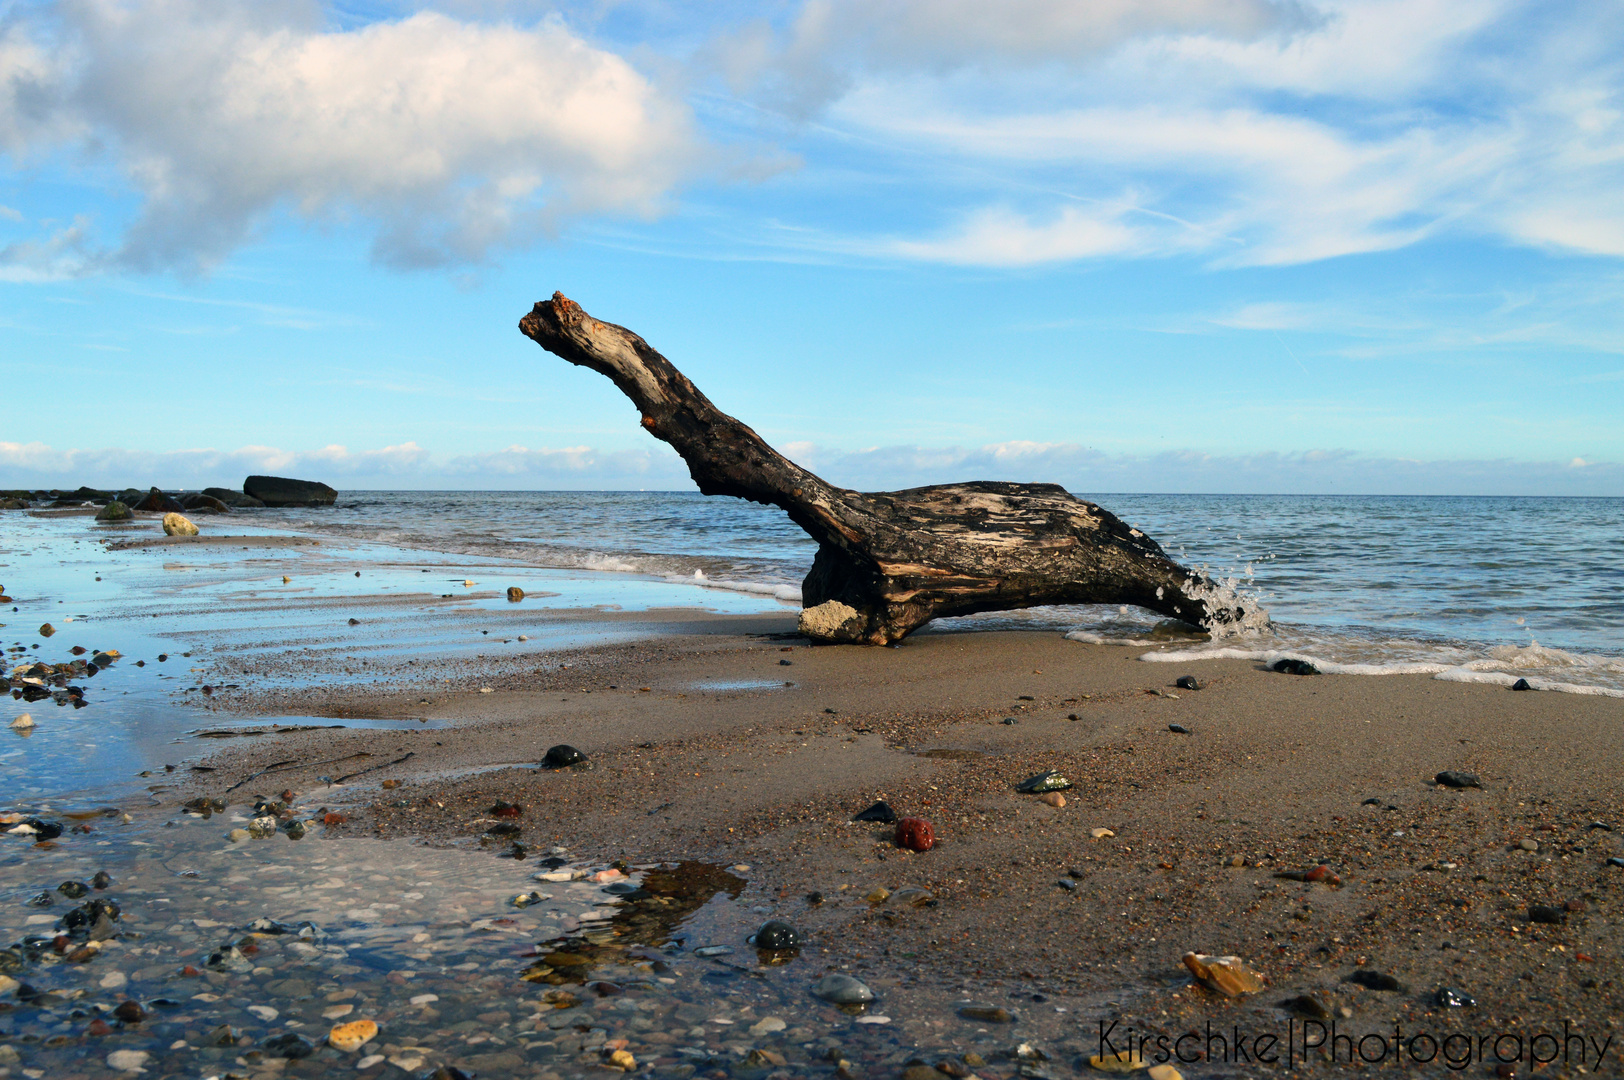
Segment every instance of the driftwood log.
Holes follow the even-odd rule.
[[[973,482],[867,494],[835,487],[778,454],[749,427],[718,409],[676,367],[633,332],[593,318],[559,292],[522,318],[519,329],[549,352],[607,376],[640,410],[643,428],[677,449],[702,494],[734,496],[779,507],[820,545],[803,587],[802,632],[816,641],[880,645],[895,642],[937,617],[1046,605],[1096,603],[1136,605],[1185,622],[1213,626],[1240,621],[1245,612],[1221,599],[1211,583],[1169,559],[1157,543],[1099,506],[1073,497],[1058,485]]]

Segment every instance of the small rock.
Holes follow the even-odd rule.
[[[884,800],[877,802],[851,819],[854,822],[872,822],[889,824],[897,821],[897,816]]]
[[[524,599],[525,594],[522,588],[515,586],[509,586],[506,591],[507,599],[511,602],[518,602]]]
[[[776,1016],[767,1016],[749,1028],[750,1035],[760,1038],[765,1035],[782,1031],[788,1026],[784,1020]]]
[[[1182,1074],[1173,1066],[1169,1064],[1151,1065],[1147,1074],[1150,1080],[1183,1080]]]
[[[151,1056],[147,1051],[125,1049],[112,1052],[107,1055],[106,1062],[109,1067],[118,1071],[129,1072],[144,1071],[143,1067]]]
[[[97,890],[104,890],[110,886],[113,882],[112,878],[105,870],[101,870],[94,875],[91,882],[92,887]]]
[[[1462,772],[1446,770],[1436,774],[1435,781],[1439,785],[1456,789],[1473,788],[1481,788],[1482,784],[1476,775]]]
[[[54,635],[56,631],[53,625],[47,622],[39,628],[39,633],[41,637],[49,638]]]
[[[1113,838],[1117,835],[1108,828],[1099,827],[1090,830],[1090,835],[1095,839]]]
[[[1435,1005],[1447,1008],[1470,1007],[1477,1005],[1475,999],[1469,994],[1447,987],[1441,987],[1435,993],[1433,999]]]
[[[1178,678],[1175,683],[1176,687],[1187,690],[1196,691],[1203,689],[1203,684],[1195,677],[1190,675],[1186,675]]]
[[[238,828],[230,830],[226,837],[230,843],[239,843],[247,841],[251,836],[248,830]]]
[[[917,817],[908,817],[900,820],[896,826],[895,843],[900,848],[920,852],[929,851],[935,844],[933,829],[929,822]]]
[[[171,536],[195,536],[199,534],[198,527],[192,522],[180,513],[171,512],[164,516],[162,526],[165,534]]]
[[[572,746],[565,744],[560,744],[549,748],[542,762],[543,767],[551,769],[559,769],[573,766],[586,761],[587,757],[584,753]]]
[[[309,1057],[317,1049],[311,1041],[296,1033],[291,1032],[266,1039],[262,1045],[268,1057],[294,1060]]]
[[[1517,847],[1523,851],[1536,852],[1539,850],[1539,843],[1531,838],[1525,838],[1518,841]]]
[[[1514,691],[1529,691],[1533,689],[1526,678],[1519,678],[1512,684],[1511,689]]]
[[[1048,771],[1028,778],[1017,785],[1017,791],[1022,793],[1037,794],[1068,789],[1072,786],[1071,782],[1058,772],[1054,771]]]
[[[1294,658],[1282,658],[1277,660],[1270,666],[1270,670],[1279,673],[1306,676],[1319,674],[1318,668],[1310,661]]]
[[[1015,725],[1019,722],[1017,718],[1011,717],[1007,717],[1002,719],[1001,723],[1004,725]]]
[[[1181,958],[1184,964],[1196,978],[1229,997],[1238,997],[1244,994],[1258,992],[1264,987],[1261,979],[1247,967],[1239,957],[1231,956],[1220,957],[1188,952]]]
[[[1065,891],[1075,891],[1078,887],[1076,881],[1069,879],[1059,879],[1056,884]]]
[[[290,840],[300,840],[306,835],[308,830],[305,822],[301,820],[290,820],[282,826],[283,832],[288,836]]]
[[[27,731],[35,728],[35,722],[30,713],[22,713],[15,718],[9,725],[12,729],[20,731]]]
[[[1099,1071],[1127,1073],[1147,1067],[1148,1063],[1140,1053],[1127,1048],[1111,1054],[1097,1054],[1089,1058],[1089,1064]]]
[[[1612,857],[1607,860],[1607,865],[1615,867],[1624,868],[1624,858],[1618,857]]]
[[[1280,1008],[1314,1019],[1325,1019],[1331,1017],[1331,1012],[1324,1002],[1317,997],[1309,994],[1303,994],[1280,1003]]]
[[[1544,905],[1532,905],[1528,910],[1528,920],[1533,923],[1552,925],[1561,925],[1566,923],[1568,915],[1567,911],[1560,907]]]
[[[1053,807],[1062,808],[1066,805],[1066,800],[1063,794],[1056,792],[1048,792],[1038,797],[1039,801]]]
[[[801,942],[798,930],[786,922],[779,920],[770,920],[762,925],[756,933],[754,944],[759,949],[774,951],[782,951],[800,948]]]
[[[126,1000],[113,1010],[113,1015],[122,1022],[128,1024],[141,1023],[146,1017],[146,1012],[139,1003],[132,1000]]]
[[[862,982],[850,976],[839,973],[831,973],[820,979],[814,986],[812,991],[814,995],[833,1004],[842,1005],[855,1005],[872,1003],[875,999],[873,991]]]
[[[90,890],[88,886],[82,882],[70,880],[62,882],[55,891],[70,899],[79,899],[88,894]]]
[[[1406,986],[1392,975],[1367,969],[1355,970],[1348,978],[1348,981],[1364,987],[1371,990],[1385,992],[1407,992]]]
[[[891,894],[889,890],[883,887],[877,887],[865,896],[865,899],[868,903],[876,905],[883,904],[890,898]]]
[[[330,1030],[327,1042],[339,1051],[350,1052],[357,1050],[377,1036],[379,1029],[377,1024],[368,1018],[337,1025]]]
[[[250,837],[257,839],[264,839],[274,835],[278,830],[278,819],[270,814],[252,819],[249,824],[248,831]]]
[[[929,891],[923,888],[912,886],[906,886],[898,889],[891,898],[898,904],[915,907],[935,906],[935,899]]]
[[[1012,1023],[1016,1018],[1013,1014],[1001,1007],[975,1004],[963,1006],[958,1009],[958,1015],[966,1019],[991,1023]]]
[[[1182,724],[1176,723],[1170,723],[1167,728],[1171,732],[1181,734],[1192,734],[1191,730]]]

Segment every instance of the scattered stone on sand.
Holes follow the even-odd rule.
[[[1015,1015],[1002,1007],[979,1004],[964,1005],[958,1009],[958,1015],[966,1019],[990,1023],[1011,1023],[1016,1019]]]
[[[1567,922],[1568,913],[1564,908],[1548,905],[1531,905],[1528,910],[1528,920],[1533,923],[1549,925],[1561,925]]]
[[[1305,994],[1280,1002],[1280,1008],[1313,1019],[1325,1019],[1330,1018],[1331,1012],[1328,1006],[1317,996],[1310,994]]]
[[[762,925],[756,933],[754,943],[757,948],[772,951],[782,951],[799,948],[801,944],[800,935],[794,927],[781,920],[770,920]]]
[[[1064,890],[1069,892],[1076,891],[1078,887],[1076,881],[1062,878],[1058,880],[1056,884]]]
[[[1450,770],[1446,770],[1436,774],[1434,779],[1437,784],[1446,787],[1458,789],[1482,787],[1479,777],[1474,774]]]
[[[1068,789],[1072,786],[1071,782],[1057,771],[1047,771],[1028,778],[1017,785],[1017,791],[1030,794],[1037,794]]]
[[[897,904],[914,907],[924,907],[935,906],[937,900],[929,890],[915,886],[905,886],[896,890],[891,897]]]
[[[102,522],[115,522],[132,520],[134,516],[133,512],[128,505],[121,501],[115,500],[105,505],[96,515],[95,520]]]
[[[330,1030],[328,1037],[329,1044],[340,1051],[351,1052],[358,1050],[377,1036],[379,1029],[377,1024],[368,1018],[337,1025]]]
[[[1097,827],[1090,830],[1090,834],[1092,838],[1097,839],[1113,838],[1117,835],[1111,829],[1102,827]]]
[[[114,1051],[107,1055],[106,1062],[109,1067],[120,1072],[131,1072],[144,1071],[143,1067],[151,1056],[147,1051],[125,1049]]]
[[[1526,678],[1518,678],[1511,686],[1512,691],[1529,691],[1533,689]]]
[[[1261,979],[1249,969],[1241,958],[1234,956],[1212,956],[1188,951],[1182,958],[1183,963],[1198,980],[1229,997],[1239,997],[1244,994],[1260,992],[1264,985]]]
[[[1173,733],[1180,734],[1192,734],[1191,730],[1183,724],[1175,723],[1168,724],[1168,730]]]
[[[1150,1080],[1183,1080],[1182,1074],[1173,1066],[1169,1064],[1159,1064],[1150,1067],[1147,1074]]]
[[[1270,670],[1275,672],[1303,676],[1316,675],[1320,673],[1316,665],[1309,661],[1296,658],[1280,658],[1270,665]]]
[[[1476,1000],[1470,994],[1448,987],[1441,987],[1434,993],[1433,1000],[1434,1004],[1440,1007],[1449,1008],[1471,1007],[1476,1005]]]
[[[551,769],[559,769],[573,766],[585,762],[588,758],[583,752],[572,746],[565,744],[559,744],[549,748],[543,759],[542,766]]]
[[[928,852],[935,844],[934,832],[931,824],[923,819],[915,817],[908,817],[900,820],[896,827],[895,842],[897,847],[917,852]]]
[[[865,900],[869,903],[875,905],[883,904],[888,901],[891,895],[890,891],[883,887],[877,887],[865,896]]]
[[[841,973],[831,973],[822,977],[814,986],[812,991],[814,995],[833,1004],[842,1005],[854,1005],[869,1004],[875,1000],[875,995],[869,987],[857,979]]]
[[[515,586],[509,586],[506,591],[506,597],[511,602],[518,602],[524,599],[525,594],[522,588]]]
[[[850,819],[854,822],[871,822],[889,824],[898,821],[897,816],[893,809],[882,799]]]
[[[1374,991],[1407,993],[1406,985],[1390,974],[1368,969],[1359,969],[1349,975],[1347,981]]]
[[[162,522],[163,531],[169,536],[195,536],[199,534],[199,528],[186,517],[179,513],[172,512],[166,514]]]
[[[1196,691],[1203,689],[1203,685],[1195,676],[1189,675],[1185,675],[1179,677],[1175,682],[1176,687],[1187,690]]]
[[[1531,838],[1522,838],[1516,845],[1518,849],[1529,852],[1536,852],[1540,849],[1537,841]]]
[[[1039,801],[1056,808],[1063,808],[1066,804],[1065,796],[1059,792],[1048,792],[1039,796]]]

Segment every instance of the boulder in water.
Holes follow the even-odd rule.
[[[96,520],[103,522],[116,522],[132,520],[134,516],[130,507],[122,501],[114,500],[106,504],[96,515]]]
[[[311,506],[332,505],[336,499],[336,490],[324,483],[290,478],[255,475],[245,479],[243,487],[244,493],[269,507],[288,506]]]

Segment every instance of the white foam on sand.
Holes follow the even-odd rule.
[[[1186,663],[1218,659],[1253,660],[1269,665],[1284,658],[1312,663],[1322,674],[1363,675],[1430,675],[1441,681],[1480,683],[1509,686],[1524,677],[1533,690],[1624,698],[1624,689],[1550,678],[1552,669],[1602,676],[1624,674],[1624,658],[1569,652],[1534,644],[1525,647],[1506,645],[1489,648],[1488,656],[1462,663],[1403,660],[1351,663],[1336,662],[1303,651],[1226,646],[1163,650],[1144,654],[1137,659],[1151,663]],[[1117,643],[1080,630],[1065,635],[1068,639],[1099,644]]]
[[[701,570],[695,570],[691,576],[672,574],[664,575],[666,581],[711,589],[765,596],[784,602],[800,604],[802,597],[800,586],[763,582],[719,580],[710,578]]]

